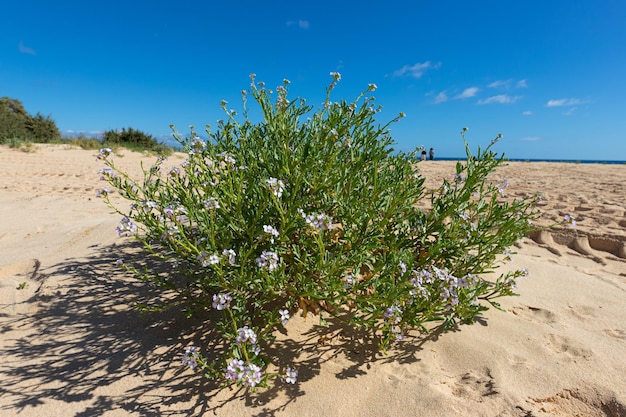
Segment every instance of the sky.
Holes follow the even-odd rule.
[[[223,100],[241,115],[241,91],[249,88],[251,72],[271,90],[289,80],[289,99],[303,98],[317,109],[323,102],[333,71],[342,76],[330,99],[352,101],[372,83],[378,87],[372,94],[383,110],[376,117],[382,125],[403,112],[407,116],[390,128],[398,150],[410,151],[419,146],[434,147],[436,157],[464,156],[464,143],[459,133],[465,127],[471,149],[488,145],[498,134],[504,135],[494,150],[515,159],[626,160],[626,0],[543,0],[511,1],[480,0],[346,1],[145,1],[141,0],[45,1],[22,0],[3,3],[0,15],[0,95],[20,100],[29,113],[50,115],[64,135],[80,133],[91,135],[132,126],[167,142],[171,140],[171,123],[184,136],[192,124],[203,137],[205,126],[225,117],[219,103]]]

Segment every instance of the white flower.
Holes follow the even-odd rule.
[[[299,372],[295,369],[290,367],[286,367],[285,375],[281,378],[286,382],[291,384],[295,384],[297,379],[298,373]]]
[[[222,310],[229,307],[232,300],[231,294],[227,293],[220,293],[218,294],[214,294],[212,298],[213,300],[212,307],[218,310]]]
[[[234,250],[230,249],[225,249],[222,253],[223,255],[228,257],[228,262],[230,265],[234,265],[235,263],[236,254]]]
[[[266,268],[270,271],[273,271],[278,265],[280,259],[275,252],[267,251],[263,251],[260,256],[261,257],[256,258],[256,262],[259,268]]]
[[[276,197],[280,198],[282,195],[284,189],[284,185],[283,181],[277,179],[272,177],[271,177],[265,181],[267,186],[272,192]]]

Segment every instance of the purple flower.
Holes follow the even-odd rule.
[[[180,172],[180,168],[176,167],[170,167],[168,171],[168,176],[172,177],[176,177],[180,175],[181,171]]]
[[[280,309],[279,312],[281,320],[282,325],[285,326],[287,323],[290,317],[289,311],[286,309]]]
[[[132,220],[127,217],[123,217],[120,221],[119,225],[114,229],[118,232],[119,236],[131,236],[137,234],[137,226]]]
[[[96,197],[98,198],[103,196],[107,196],[109,194],[113,192],[110,189],[106,188],[101,188],[103,189],[99,189],[96,193]]]
[[[299,209],[298,211],[302,216],[307,224],[319,231],[325,230],[332,229],[332,218],[324,213],[319,213],[305,214],[303,210]]]
[[[260,256],[261,257],[256,258],[256,262],[259,268],[267,268],[270,272],[274,270],[278,265],[280,259],[275,252],[267,251],[263,251]]]
[[[263,375],[260,367],[254,364],[250,364],[244,368],[241,376],[242,384],[248,387],[254,387],[261,382]]]
[[[197,258],[201,263],[202,266],[205,267],[212,265],[219,264],[220,260],[218,255],[216,254],[208,255],[206,252],[202,251],[197,257]]]
[[[405,337],[401,330],[401,329],[395,327],[391,329],[391,333],[395,335],[395,341],[398,342],[403,341]]]
[[[286,369],[285,373],[282,378],[285,382],[292,384],[295,384],[297,380],[298,372],[297,370],[288,366]]]
[[[109,167],[106,167],[99,170],[98,173],[102,175],[100,179],[100,180],[105,181],[113,178],[117,178],[117,176],[113,170],[113,169]]]
[[[276,197],[280,198],[282,195],[285,186],[284,185],[283,181],[277,179],[272,177],[271,177],[265,181],[268,188]]]
[[[102,148],[97,156],[97,160],[104,160],[113,153],[111,148]]]
[[[238,380],[243,373],[244,369],[245,369],[243,360],[237,359],[232,359],[227,366],[225,370],[225,378],[229,380],[234,381]]]
[[[212,307],[218,310],[222,310],[226,308],[230,307],[230,303],[232,300],[231,294],[227,293],[221,293],[217,294],[213,294],[212,300],[213,298]]]
[[[574,217],[570,215],[565,215],[564,218],[566,225],[566,227],[576,228],[576,221]]]
[[[265,234],[270,235],[270,239],[271,243],[274,243],[274,237],[278,237],[279,235],[279,233],[277,229],[270,225],[263,225],[263,229]]]
[[[236,261],[236,254],[234,250],[230,249],[225,249],[222,253],[223,255],[228,257],[228,262],[230,265],[234,265]]]
[[[257,336],[255,332],[247,326],[245,326],[241,328],[237,329],[238,335],[236,338],[237,343],[242,344],[249,343],[247,344],[255,345],[257,340]]]
[[[192,369],[194,369],[198,366],[197,361],[199,353],[197,351],[197,347],[193,346],[188,346],[190,347],[187,347],[184,354],[183,353],[182,363],[183,365],[188,366]]]
[[[387,321],[398,324],[402,320],[401,316],[403,312],[402,309],[397,306],[393,305],[395,306],[388,307],[384,313],[384,317]]]

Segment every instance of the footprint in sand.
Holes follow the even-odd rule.
[[[579,320],[584,322],[594,318],[597,316],[596,312],[596,308],[590,306],[580,305],[576,306],[568,305],[568,313]]]
[[[510,311],[515,315],[530,321],[535,322],[539,322],[547,324],[551,324],[556,322],[556,315],[552,312],[548,310],[536,307],[529,306],[525,305],[518,306],[512,307]]]
[[[546,412],[553,416],[588,416],[592,417],[611,416],[626,416],[626,404],[617,400],[615,394],[606,390],[593,387],[576,387],[578,388],[565,389],[550,397],[539,399],[533,399],[529,400],[539,406],[542,413]]]
[[[495,381],[489,369],[478,371],[471,370],[464,374],[451,378],[453,380],[441,383],[448,389],[453,396],[464,399],[480,402],[491,396],[498,394]]]
[[[546,345],[549,349],[558,354],[567,354],[573,358],[580,358],[587,359],[594,355],[593,354],[592,351],[581,347],[577,347],[569,338],[563,336],[552,334],[548,335],[548,341]]]
[[[605,329],[603,332],[608,336],[614,338],[625,340],[626,340],[626,331],[619,329]]]

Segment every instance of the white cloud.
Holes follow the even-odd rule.
[[[21,40],[18,45],[19,51],[21,53],[25,54],[36,55],[36,51],[32,48],[25,46],[23,42]]]
[[[569,116],[573,114],[577,109],[577,107],[573,107],[567,110],[567,111],[563,113],[565,116]]]
[[[525,111],[521,113],[523,114],[522,115],[526,116],[530,116],[534,113],[531,111]]]
[[[508,79],[510,80],[501,80],[495,81],[489,84],[488,87],[489,88],[507,88],[510,84],[512,80]]]
[[[98,130],[86,131],[77,131],[69,129],[61,132],[63,136],[70,137],[79,137],[81,136],[89,138],[95,138],[100,139],[103,135],[106,132]]]
[[[542,140],[542,138],[541,137],[531,136],[529,137],[524,137],[519,140],[524,141],[532,142]]]
[[[436,104],[437,104],[448,101],[449,98],[448,97],[445,92],[441,92],[435,97],[434,102]]]
[[[516,102],[517,101],[523,97],[519,96],[511,96],[503,94],[502,95],[498,95],[489,97],[488,98],[479,100],[477,104],[490,104],[494,103],[505,104],[511,104]]]
[[[495,88],[503,90],[509,90],[513,84],[515,80],[509,79],[505,80],[498,80],[493,82],[488,85],[488,88]],[[527,88],[527,79],[524,79],[516,81],[514,87],[517,88]]]
[[[310,22],[307,20],[290,20],[286,22],[287,27],[296,26],[301,29],[305,29],[305,30],[310,28]]]
[[[551,99],[546,103],[546,107],[551,107],[572,106],[577,105],[582,103],[583,102],[579,99],[573,98],[565,98],[561,99]]]
[[[422,63],[417,63],[413,65],[406,65],[399,69],[393,72],[393,76],[399,77],[402,76],[409,76],[415,78],[419,78],[423,75],[426,70],[433,69],[438,69],[441,65],[441,63],[436,63],[434,64],[429,61]]]
[[[454,99],[464,99],[473,97],[478,93],[479,89],[478,87],[469,87],[471,88],[467,88],[461,93],[454,97]]]

